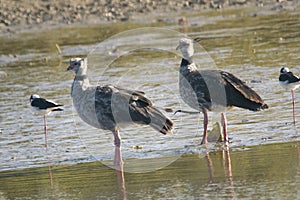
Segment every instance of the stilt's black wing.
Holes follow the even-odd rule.
[[[299,82],[299,80],[300,82],[299,77],[295,76],[292,72],[286,72],[288,73],[281,74],[279,77],[279,81],[286,82],[284,81],[288,81],[288,83],[292,83]]]
[[[46,99],[42,98],[36,98],[31,102],[31,106],[36,107],[40,109],[46,109],[56,107],[62,106],[64,105],[59,105],[54,103],[54,102],[47,101]]]

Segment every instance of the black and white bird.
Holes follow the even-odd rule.
[[[181,51],[182,57],[179,72],[179,82],[180,94],[185,103],[186,103],[191,107],[203,113],[204,117],[204,130],[201,144],[207,143],[208,111],[217,112],[221,112],[221,124],[223,128],[223,137],[225,142],[228,142],[226,117],[224,112],[232,107],[239,107],[253,111],[257,111],[269,108],[267,106],[259,95],[238,78],[232,74],[221,70],[201,70],[199,71],[192,58],[194,53],[193,39],[183,38],[179,40],[179,44],[176,49]]]
[[[42,112],[44,117],[44,126],[45,140],[45,144],[46,148],[48,146],[47,139],[47,127],[46,116],[52,112],[53,111],[63,111],[62,105],[60,104],[56,104],[55,102],[47,100],[43,98],[36,94],[30,96],[30,106],[36,111]]]
[[[173,128],[173,121],[162,113],[150,100],[146,98],[144,92],[125,89],[111,85],[97,86],[90,85],[87,75],[87,58],[74,58],[70,60],[70,64],[67,70],[73,70],[75,73],[75,77],[72,85],[71,94],[73,100],[73,104],[78,114],[83,121],[96,128],[106,130],[112,131],[114,138],[114,142],[115,146],[120,147],[121,139],[119,133],[120,127],[135,123],[133,124],[147,125],[164,134],[171,133]]]
[[[289,69],[290,68],[285,67],[283,68],[281,68],[279,78],[279,84],[284,88],[287,90],[291,90],[292,96],[293,115],[293,121],[294,125],[296,125],[295,108],[295,101],[294,90],[295,90],[300,87],[300,78],[292,73]]]

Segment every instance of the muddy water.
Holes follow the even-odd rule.
[[[116,171],[103,165],[99,162],[93,162],[82,164],[66,165],[68,166],[58,165],[52,168],[53,178],[53,189],[50,188],[47,168],[37,168],[13,171],[0,172],[0,180],[1,198],[6,199],[116,199],[123,196],[129,199],[164,199],[168,198],[187,199],[199,198],[222,199],[299,199],[299,189],[300,155],[298,143],[283,143],[285,144],[253,146],[243,150],[239,149],[232,149],[228,154],[224,151],[217,151],[209,153],[206,157],[199,159],[198,155],[194,154],[190,154],[184,155],[170,165],[160,170],[147,173],[124,173],[124,191],[119,189]]]
[[[182,199],[193,197],[226,198],[248,198],[271,197],[296,199],[299,186],[298,180],[299,160],[297,126],[293,129],[290,92],[282,90],[278,84],[278,74],[281,67],[288,67],[295,72],[299,71],[300,27],[298,11],[266,13],[248,10],[234,10],[221,13],[209,12],[189,17],[191,25],[184,27],[173,24],[152,24],[168,29],[135,29],[143,26],[139,24],[121,23],[112,25],[98,25],[56,29],[1,37],[0,58],[1,66],[0,103],[1,107],[0,122],[0,140],[1,144],[0,161],[0,194],[5,200],[20,197],[37,199],[48,197],[68,199],[115,198],[119,196],[116,172],[106,166],[111,166],[114,153],[111,133],[95,129],[87,125],[79,119],[73,107],[69,92],[74,74],[66,71],[68,58],[76,56],[87,56],[89,60],[89,76],[93,84],[104,84],[111,83],[128,88],[146,91],[148,97],[160,106],[189,109],[179,98],[177,82],[180,57],[175,50],[178,39],[184,35],[203,38],[197,46],[196,62],[203,68],[216,68],[225,70],[235,74],[244,80],[264,98],[271,108],[262,112],[253,112],[237,109],[228,112],[228,130],[231,141],[230,154],[220,150],[212,144],[205,148],[198,147],[202,126],[202,116],[180,114],[175,116],[168,114],[176,123],[174,134],[169,136],[160,135],[148,127],[125,126],[121,134],[123,139],[122,150],[124,161],[126,194],[128,199],[177,197]],[[48,160],[45,154],[42,116],[29,110],[29,96],[35,93],[64,105],[65,111],[48,116]],[[53,190],[50,191],[47,163],[52,165],[53,183]],[[210,130],[213,123],[219,120],[219,114],[210,114]],[[60,46],[62,53],[58,54],[55,44]],[[137,145],[143,148],[138,150],[133,149]],[[296,91],[296,99],[300,98]]]

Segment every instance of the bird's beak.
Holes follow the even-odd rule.
[[[73,68],[73,66],[71,64],[69,67],[68,65],[67,71],[74,69]]]
[[[179,50],[180,49],[180,45],[179,44],[176,48],[176,50]]]

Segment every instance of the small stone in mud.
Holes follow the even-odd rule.
[[[135,150],[139,150],[144,148],[143,147],[138,145],[136,145],[132,147],[134,151]]]
[[[262,83],[262,81],[260,80],[252,80],[249,82],[254,83]]]

